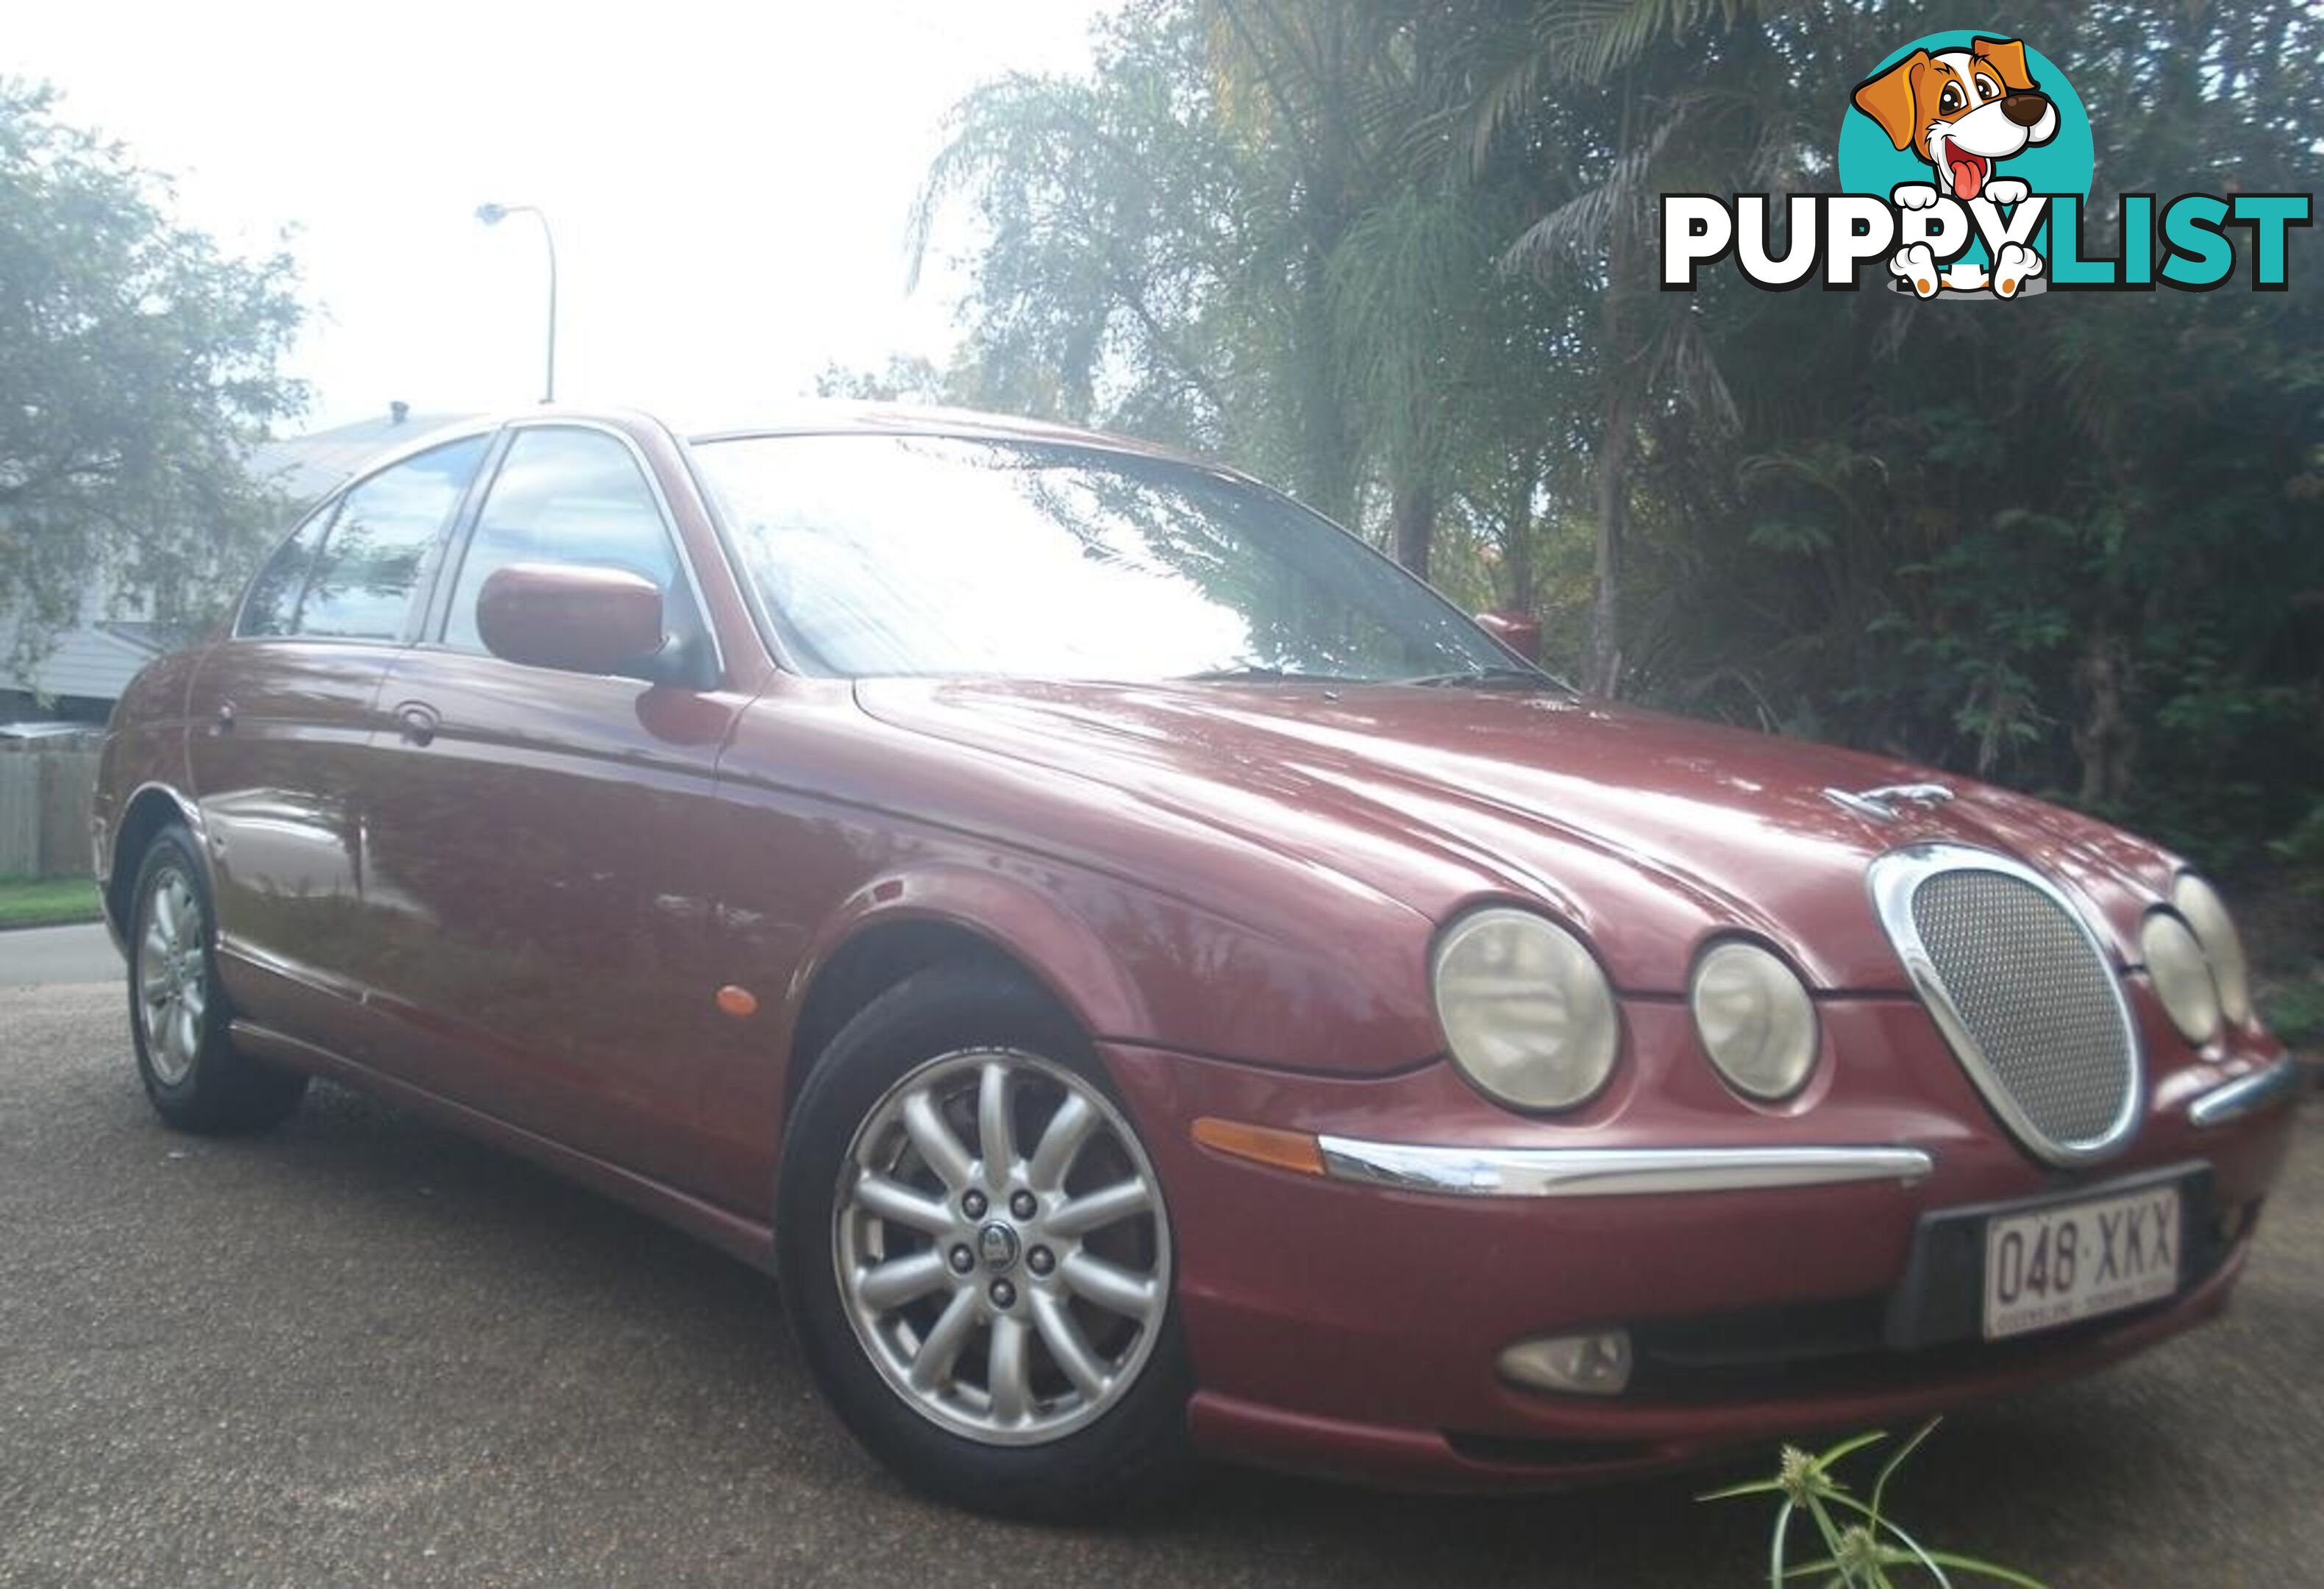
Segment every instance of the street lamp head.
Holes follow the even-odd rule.
[[[531,214],[540,224],[548,265],[548,340],[543,402],[554,402],[557,328],[557,268],[554,239],[547,215],[536,205],[488,202],[479,205],[474,212],[477,219],[488,226],[496,226],[509,215],[521,212]]]

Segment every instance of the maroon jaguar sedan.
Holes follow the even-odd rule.
[[[689,438],[637,413],[540,410],[433,435],[336,491],[271,556],[219,633],[143,673],[115,716],[92,828],[107,912],[131,961],[130,1016],[142,1084],[171,1125],[228,1132],[280,1122],[315,1074],[383,1094],[563,1171],[779,1274],[788,1318],[829,1400],[871,1449],[934,1494],[1017,1514],[1065,1514],[1148,1491],[1190,1450],[1419,1485],[1537,1485],[1683,1463],[1721,1446],[1898,1418],[2095,1367],[2207,1319],[2225,1306],[2287,1143],[2298,1071],[2255,1016],[2237,937],[2215,892],[2153,845],[2024,797],[1873,757],[1682,721],[1579,697],[1346,532],[1237,474],[1112,439],[973,415],[850,410]]]

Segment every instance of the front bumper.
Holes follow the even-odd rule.
[[[2068,1171],[2034,1162],[1997,1126],[1917,1005],[1905,999],[1858,999],[1825,1007],[1826,1039],[1845,1060],[1791,1106],[1744,1106],[1711,1077],[1679,1006],[1631,1008],[1629,1080],[1604,1107],[1563,1123],[1530,1122],[1484,1104],[1447,1064],[1365,1080],[1262,1071],[1118,1043],[1104,1049],[1164,1180],[1177,1242],[1180,1307],[1199,1388],[1191,1416],[1197,1441],[1217,1455],[1406,1484],[1522,1488],[1682,1464],[1724,1447],[1914,1416],[2097,1368],[2211,1316],[2224,1306],[2291,1135],[2281,1052],[2264,1040],[2151,1078],[2146,1116],[2127,1150],[2099,1166]],[[2010,1342],[1913,1339],[1894,1326],[1927,1214],[2080,1190],[2168,1167],[2186,1167],[2200,1186],[2181,1290],[2164,1303]],[[1545,1393],[1504,1381],[1494,1361],[1515,1340],[1619,1326],[1632,1332],[1640,1357],[1630,1389],[1610,1399]],[[1268,1168],[1197,1144],[1191,1124],[1207,1116],[1314,1134],[1326,1174]]]
[[[1474,1148],[1388,1143],[1323,1133],[1316,1139],[1324,1172],[1338,1178],[1418,1192],[1469,1196],[1597,1196],[1683,1195],[1876,1181],[1917,1182],[1933,1172],[1933,1159],[1923,1149],[1897,1146],[1845,1146],[1649,1148]]]

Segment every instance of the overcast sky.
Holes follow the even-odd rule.
[[[426,411],[524,404],[540,395],[545,268],[539,230],[522,215],[487,229],[473,215],[482,200],[538,203],[553,220],[560,269],[558,397],[663,407],[680,423],[716,420],[804,393],[827,360],[876,366],[893,350],[942,356],[952,342],[948,284],[939,277],[906,294],[906,217],[951,104],[980,82],[1011,69],[1070,70],[1085,64],[1097,0],[778,0],[722,5],[676,0],[644,5],[398,5],[148,4],[14,5],[0,42],[0,69],[54,83],[62,116],[123,139],[143,164],[178,176],[180,216],[246,252],[263,252],[290,226],[311,315],[292,370],[314,385],[313,428],[374,414],[400,398]]]

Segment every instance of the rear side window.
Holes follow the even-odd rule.
[[[408,611],[438,535],[456,507],[486,449],[487,439],[476,436],[432,449],[373,476],[348,493],[309,575],[294,631],[304,637],[390,640],[401,636]]]
[[[298,605],[322,541],[338,505],[335,500],[314,511],[274,552],[254,581],[244,599],[235,632],[238,637],[255,638],[289,635],[294,632]]]
[[[517,563],[542,563],[619,568],[651,580],[663,592],[666,624],[682,639],[696,624],[675,547],[656,498],[629,448],[612,435],[574,428],[543,427],[518,430],[493,479],[460,566],[443,642],[454,649],[482,653],[475,611],[482,587],[494,571]]]

